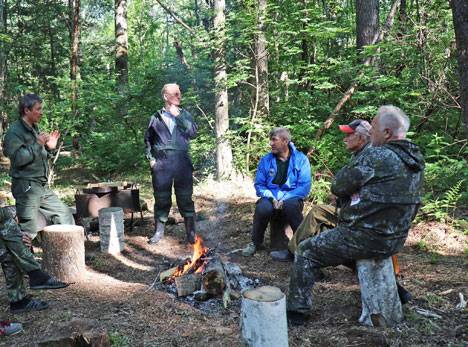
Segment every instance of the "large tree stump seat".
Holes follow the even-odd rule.
[[[285,296],[278,287],[267,286],[247,290],[242,294],[241,313],[240,321],[241,327],[241,334],[244,344],[250,347],[268,347],[272,346],[279,347],[288,347],[288,335],[286,313],[286,303]]]
[[[383,259],[372,259],[358,260],[356,263],[361,290],[362,313],[359,319],[360,323],[367,326],[382,326],[389,327],[394,326],[404,320],[401,302],[399,298],[396,283],[392,261],[391,257]]]
[[[291,228],[284,217],[280,212],[274,212],[269,224],[270,236],[270,249],[275,250],[287,250],[289,241],[292,236],[293,232]]]
[[[44,227],[42,244],[43,252],[43,260],[42,265],[44,270],[50,274],[65,282],[75,282],[81,280],[86,273],[85,262],[84,231],[83,227],[74,225],[52,225]]]

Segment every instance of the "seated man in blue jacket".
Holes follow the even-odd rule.
[[[260,198],[256,204],[252,232],[252,242],[241,252],[245,256],[252,256],[262,245],[266,228],[275,211],[280,211],[294,232],[302,221],[303,200],[309,194],[311,187],[311,171],[310,164],[306,155],[296,149],[292,142],[289,130],[285,128],[273,128],[270,132],[270,140],[271,152],[261,158],[256,174],[255,185],[256,193]],[[286,250],[270,252],[274,260],[285,261],[292,259],[292,254]]]

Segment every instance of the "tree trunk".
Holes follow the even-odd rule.
[[[6,45],[0,37],[0,123],[0,142],[3,137],[3,133],[6,129],[7,125],[6,101],[6,73],[7,71],[6,66],[7,62],[6,55]],[[7,29],[7,12],[6,8],[7,4],[6,0],[0,0],[0,35],[6,35]],[[2,146],[0,146],[0,157],[4,156],[3,155]]]
[[[52,225],[44,228],[43,233],[43,260],[42,265],[44,270],[50,274],[65,282],[76,282],[83,278],[86,272],[85,263],[84,234],[84,230],[82,226],[68,225]]]
[[[226,39],[225,34],[225,0],[215,0],[213,4],[214,12],[214,37],[213,41],[214,49],[213,54],[215,61],[215,75],[214,79],[215,85],[215,102],[216,132],[216,145],[217,167],[217,180],[231,177],[233,173],[232,155],[232,151],[229,139],[227,137],[229,126],[228,99],[225,48]]]
[[[242,296],[241,313],[241,323],[242,339],[247,346],[264,347],[270,346],[283,347],[288,347],[288,335],[286,315],[286,303],[285,296],[278,287],[267,286],[245,291]]]
[[[465,135],[468,140],[468,2],[465,0],[452,0],[451,3],[457,48],[457,55],[459,67],[460,91],[460,95],[464,124]]]
[[[257,112],[259,117],[264,117],[269,115],[269,95],[268,72],[268,55],[265,23],[267,14],[267,0],[258,0],[257,30],[257,34],[255,48],[256,67],[258,75],[257,90],[258,88],[258,105]]]
[[[227,283],[226,276],[222,261],[218,256],[214,256],[213,258],[209,260],[203,272],[202,279],[202,287],[204,291],[211,295],[222,295]]]
[[[374,44],[379,34],[379,0],[356,0],[356,45],[359,50],[364,46]]]
[[[117,90],[120,97],[120,101],[118,104],[118,113],[122,118],[126,116],[128,112],[127,102],[128,86],[128,46],[127,23],[127,0],[115,0],[115,28],[116,48],[115,63],[117,78]]]
[[[71,16],[71,47],[70,70],[70,78],[72,82],[72,117],[76,119],[78,115],[77,101],[78,99],[78,90],[79,70],[78,63],[79,41],[79,37],[80,33],[79,28],[80,4],[80,0],[69,0],[69,5]]]

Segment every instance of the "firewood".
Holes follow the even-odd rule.
[[[213,256],[208,262],[205,267],[202,278],[203,289],[208,293],[214,295],[222,295],[226,284],[226,277],[224,269],[221,260],[218,256]]]
[[[110,207],[108,208],[101,208],[98,213],[99,217],[100,248],[102,252],[112,254],[118,254],[125,249],[124,222],[124,215],[122,207]]]
[[[99,323],[93,320],[75,319],[74,320],[60,324],[50,333],[39,340],[36,345],[40,347],[80,347],[84,346],[95,347],[110,347],[111,345],[108,334],[105,328],[99,327]]]
[[[75,282],[80,280],[86,274],[85,261],[84,236],[84,231],[83,227],[74,225],[52,225],[44,228],[43,233],[43,252],[44,252],[42,265],[44,270],[50,274],[65,282]]]
[[[196,291],[200,289],[201,285],[201,277],[202,277],[200,273],[192,273],[194,274],[189,274],[181,276],[175,278],[175,283],[177,291],[177,294],[179,297],[193,294]]]
[[[160,277],[160,282],[164,282],[173,275],[178,268],[177,266],[175,267],[169,268],[169,269],[162,272],[160,274],[159,279]]]
[[[288,336],[286,314],[286,303],[285,296],[278,287],[264,286],[259,288],[247,290],[243,293],[241,308],[241,323],[242,339],[247,346],[264,347],[271,346],[284,347],[288,346]]]

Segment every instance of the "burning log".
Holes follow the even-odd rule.
[[[226,276],[224,268],[220,258],[217,256],[213,256],[208,262],[205,266],[203,273],[202,280],[203,289],[208,293],[212,295],[222,295],[226,286]]]

